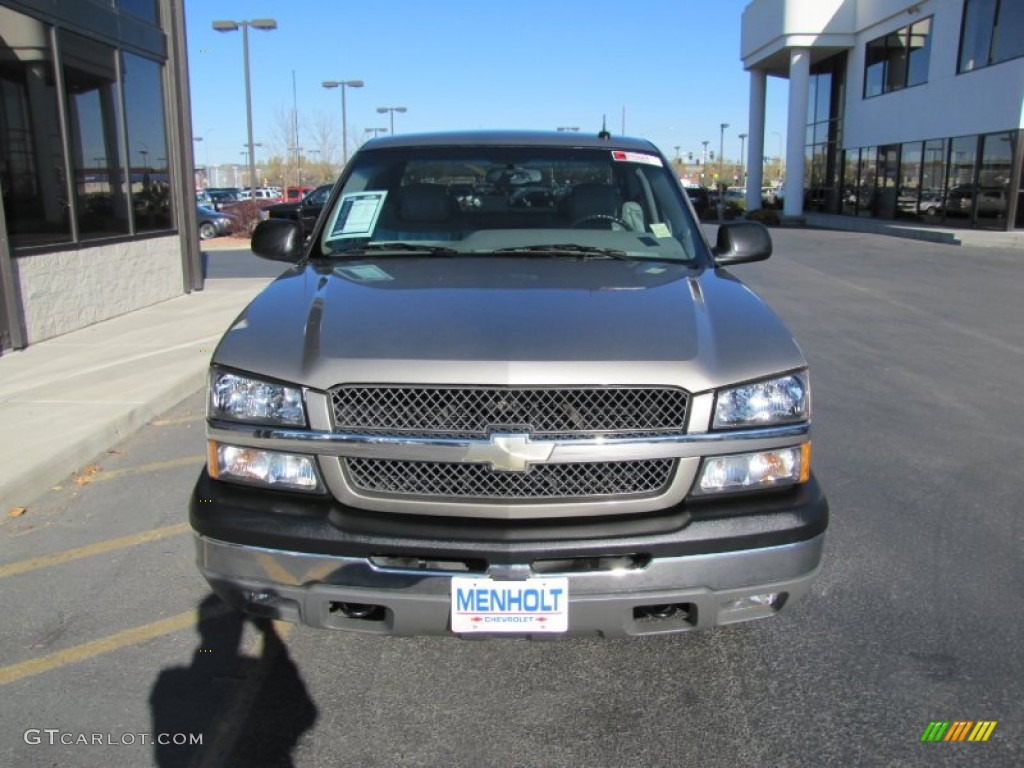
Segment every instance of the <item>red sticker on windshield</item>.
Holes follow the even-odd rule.
[[[657,156],[642,153],[622,151],[615,150],[611,152],[613,160],[623,162],[633,162],[640,163],[662,167],[663,165],[661,159]]]

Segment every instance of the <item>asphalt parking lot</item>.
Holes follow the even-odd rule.
[[[5,616],[0,656],[2,764],[22,766],[339,766],[1019,765],[1024,763],[1024,657],[1020,652],[1024,535],[1020,381],[1024,363],[1024,254],[815,230],[773,230],[776,256],[732,271],[765,297],[788,324],[810,360],[814,393],[814,466],[833,508],[825,564],[811,595],[773,620],[682,636],[625,641],[566,639],[544,642],[363,637],[246,620],[223,609],[195,570],[185,510],[203,459],[203,395],[198,391],[108,452],[83,459],[80,469],[0,525],[0,608]],[[920,739],[931,721],[996,721],[988,742],[926,743]],[[220,280],[261,268],[234,252],[211,256],[211,276]]]

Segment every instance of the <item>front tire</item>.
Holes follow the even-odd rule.
[[[217,229],[211,222],[201,222],[198,229],[200,240],[206,240],[211,239],[217,236]]]

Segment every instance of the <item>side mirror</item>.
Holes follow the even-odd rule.
[[[761,261],[770,257],[773,249],[770,235],[766,227],[758,222],[743,221],[726,223],[719,226],[716,245],[713,252],[716,265],[721,266]]]
[[[267,219],[258,224],[252,236],[251,249],[256,255],[269,260],[296,263],[302,257],[304,239],[301,225],[296,221],[288,219]]]

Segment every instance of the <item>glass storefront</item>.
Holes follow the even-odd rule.
[[[1012,197],[1021,193],[1012,189],[1018,131],[1008,131],[978,136],[974,135],[844,151],[841,212],[848,215],[885,219],[908,219],[930,223],[1004,230],[1008,228]],[[1016,226],[1021,226],[1021,213],[1018,205]]]
[[[4,7],[0,6],[0,117],[0,185],[9,239],[14,246],[57,244],[71,241],[71,232],[68,211],[66,167],[64,149],[59,129],[58,95],[49,28],[43,23]]]
[[[10,245],[14,252],[172,229],[162,70],[161,62],[118,49],[86,35],[56,28],[5,6],[0,7],[0,183]],[[145,19],[156,18],[156,3],[147,0],[130,4],[132,12]],[[63,94],[58,91],[58,67],[64,87]]]
[[[116,52],[113,48],[62,30],[59,38],[65,85],[67,90],[68,123],[71,136],[72,170],[77,201],[77,216],[78,230],[83,240],[129,234],[127,193],[120,172],[122,161],[120,149],[120,114],[117,92]]]
[[[165,131],[160,84],[160,65],[156,62],[133,54],[123,53],[123,81],[132,197],[136,228],[139,232],[168,229],[171,225],[170,188],[168,173]]]

